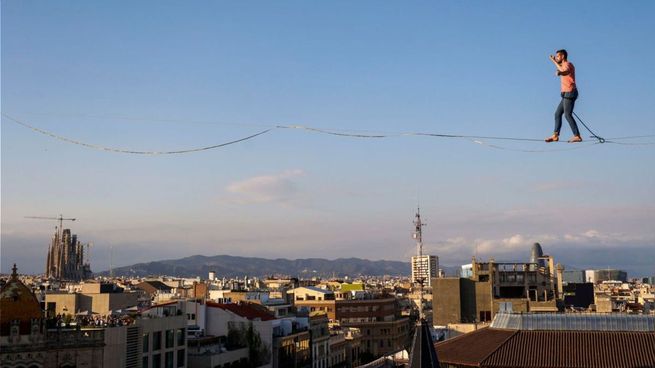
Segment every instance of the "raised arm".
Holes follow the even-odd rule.
[[[550,55],[549,58],[553,63],[556,67],[558,71],[558,75],[566,75],[570,73],[569,69],[561,64],[557,63],[553,55]]]

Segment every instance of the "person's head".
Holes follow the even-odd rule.
[[[561,63],[562,61],[566,61],[568,57],[568,54],[566,50],[565,49],[561,49],[556,51],[556,54],[555,58],[556,62]]]

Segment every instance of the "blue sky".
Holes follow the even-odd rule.
[[[263,2],[255,3],[148,1],[137,2],[17,1],[2,1],[2,112],[45,130],[90,143],[141,150],[167,150],[216,144],[252,134],[271,124],[298,124],[326,128],[390,132],[411,131],[543,138],[551,132],[559,85],[547,56],[558,48],[567,48],[576,67],[580,96],[575,111],[601,135],[608,137],[655,134],[655,52],[652,2],[518,2]],[[78,217],[73,229],[84,242],[93,242],[92,269],[107,270],[110,247],[117,265],[197,254],[257,255],[267,257],[354,257],[406,260],[415,249],[409,234],[417,200],[429,225],[425,234],[426,248],[445,264],[467,263],[472,255],[517,260],[528,259],[531,242],[537,241],[560,262],[575,267],[623,267],[635,275],[655,274],[655,201],[654,146],[592,146],[573,151],[557,151],[569,146],[486,141],[510,149],[547,150],[538,154],[495,149],[468,141],[420,137],[399,137],[377,140],[334,137],[295,130],[277,130],[252,140],[218,150],[178,156],[144,157],[95,151],[44,137],[2,118],[2,271],[6,273],[14,260],[26,272],[41,272],[54,223],[23,219],[28,215]],[[565,122],[563,138],[571,133]]]

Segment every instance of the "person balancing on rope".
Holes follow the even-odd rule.
[[[581,142],[582,140],[576,121],[574,120],[573,113],[575,102],[578,96],[578,92],[575,80],[575,69],[573,64],[568,61],[568,55],[566,50],[562,49],[557,51],[555,56],[549,55],[550,60],[554,63],[557,69],[556,75],[561,77],[561,100],[555,112],[555,127],[553,135],[545,139],[546,142],[554,142],[559,141],[559,135],[562,123],[562,115],[565,114],[566,118],[569,123],[573,133],[573,137],[567,142],[572,143]]]

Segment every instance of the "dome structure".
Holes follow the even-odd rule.
[[[543,257],[543,251],[541,246],[540,243],[536,242],[537,243],[534,243],[531,249],[530,263],[537,263],[539,267],[545,267],[545,261],[540,257]]]
[[[5,336],[10,335],[10,329],[13,324],[18,324],[19,328],[19,334],[22,335],[30,334],[33,321],[42,319],[42,315],[40,305],[36,297],[29,288],[18,279],[16,264],[13,265],[11,279],[4,285],[0,291],[0,335]]]

